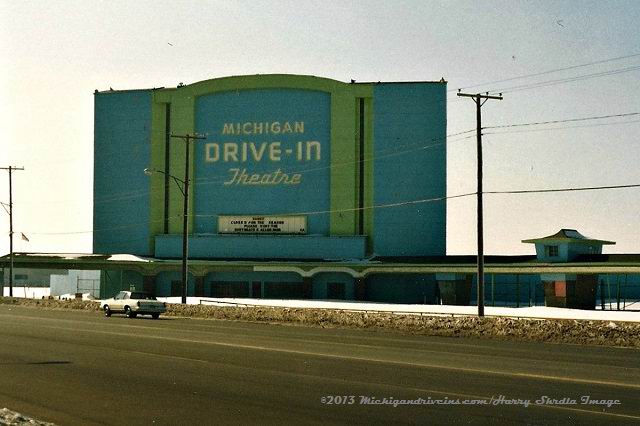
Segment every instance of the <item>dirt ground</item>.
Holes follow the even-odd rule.
[[[325,328],[359,328],[435,336],[490,338],[497,339],[597,345],[640,348],[640,324],[627,322],[571,320],[551,320],[500,318],[480,318],[473,316],[449,316],[405,315],[317,309],[262,307],[223,307],[199,305],[184,305],[172,304],[167,307],[166,316],[190,317],[195,318],[307,325]],[[15,304],[37,308],[54,309],[74,309],[100,312],[99,303],[78,300],[64,301],[45,299],[32,299],[0,298],[0,304]]]

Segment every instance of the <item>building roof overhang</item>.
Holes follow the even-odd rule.
[[[319,273],[330,272],[344,272],[356,277],[363,277],[374,274],[404,274],[411,273],[420,274],[443,273],[473,274],[477,273],[476,256],[440,256],[438,257],[380,258],[357,260],[226,259],[189,259],[189,271],[195,275],[205,275],[212,272],[295,272],[305,276],[312,276]],[[549,263],[537,261],[534,256],[485,256],[485,272],[489,274],[549,274],[553,273],[578,274],[640,273],[640,254],[626,254],[624,255],[590,255],[580,256],[572,262],[562,263]],[[181,259],[160,259],[128,255],[107,254],[14,253],[13,268],[38,268],[92,270],[129,270],[138,272],[144,275],[154,275],[162,272],[179,271],[182,265]],[[10,263],[9,254],[0,258],[0,267],[8,268]]]
[[[523,243],[540,243],[544,244],[555,243],[586,244],[592,245],[596,244],[603,245],[612,245],[616,244],[616,242],[589,238],[581,234],[576,230],[572,229],[562,229],[555,234],[549,236],[538,238],[522,240]]]

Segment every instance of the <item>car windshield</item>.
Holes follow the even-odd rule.
[[[133,299],[151,300],[155,300],[155,297],[147,293],[137,292],[132,292],[130,298]]]

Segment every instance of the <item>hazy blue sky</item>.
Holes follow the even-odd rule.
[[[483,109],[483,125],[493,126],[640,112],[640,1],[234,1],[0,1],[0,166],[25,166],[25,171],[14,172],[14,250],[21,251],[91,252],[93,147],[93,90],[168,87],[229,75],[280,73],[315,75],[345,81],[405,81],[446,79],[449,83],[448,135],[475,128],[475,106],[471,100],[455,97],[456,88],[473,86],[468,91],[504,90],[504,101],[490,101]],[[640,114],[620,118],[485,130],[485,191],[630,184],[640,184]],[[485,196],[485,251],[494,254],[533,253],[533,247],[519,243],[522,239],[548,235],[563,227],[576,228],[587,235],[618,242],[605,252],[640,252],[640,188],[587,192]],[[475,199],[471,197],[448,201],[448,254],[475,253]],[[475,191],[475,139],[450,138],[448,152],[448,196]],[[0,209],[0,255],[8,252],[9,217]],[[627,56],[631,57],[500,83],[485,83]],[[0,202],[9,202],[7,172],[0,171]],[[20,233],[27,235],[31,242],[21,240]]]

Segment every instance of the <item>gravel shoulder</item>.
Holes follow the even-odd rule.
[[[467,337],[525,341],[580,344],[640,348],[640,324],[628,322],[574,320],[497,318],[468,316],[436,316],[386,313],[380,312],[373,313],[324,309],[281,308],[277,307],[222,307],[216,306],[168,304],[165,316],[185,317],[206,319],[263,322],[297,325],[315,326],[325,328],[354,328],[390,331],[411,334],[451,337]],[[45,299],[23,299],[0,297],[0,304],[18,305],[44,309],[71,309],[100,312],[99,303],[79,300],[64,301]]]
[[[0,411],[0,425],[15,426],[22,426],[26,425],[39,426],[56,426],[52,423],[42,421],[32,418],[20,413],[10,410],[6,408],[2,408]]]

